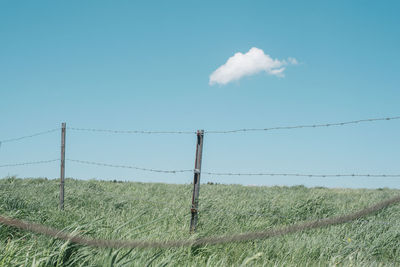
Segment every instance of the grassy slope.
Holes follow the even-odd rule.
[[[143,266],[147,264],[158,266],[174,266],[178,265],[193,266],[259,265],[343,265],[400,265],[400,206],[393,206],[377,214],[347,224],[309,231],[270,239],[195,248],[114,250],[84,247],[0,225],[0,266],[34,265],[43,266],[123,266]],[[91,237],[114,239],[172,240],[189,238],[188,232],[190,215],[191,185],[182,185],[131,183],[117,183],[97,181],[79,181],[70,179],[66,180],[66,207],[64,212],[58,211],[58,181],[41,179],[1,179],[0,184],[0,214],[45,224],[69,231],[78,231]],[[200,211],[198,236],[210,236],[262,230],[297,222],[348,213],[399,194],[400,190],[364,190],[293,187],[248,187],[236,185],[201,185]]]

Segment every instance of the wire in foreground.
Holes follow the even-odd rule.
[[[342,126],[351,124],[355,124],[367,122],[384,121],[392,120],[396,120],[400,119],[400,116],[396,116],[394,117],[374,118],[349,121],[332,123],[312,124],[301,125],[291,126],[271,127],[267,128],[246,128],[230,130],[220,130],[222,131],[215,130],[205,131],[205,133],[212,134],[222,134],[243,132],[258,131],[284,130],[292,129],[307,128],[327,127],[332,126]],[[155,131],[133,130],[115,130],[105,129],[87,128],[83,128],[69,127],[66,129],[77,131],[100,132],[118,134],[196,134],[196,131]]]
[[[81,131],[96,132],[100,132],[116,134],[196,134],[196,131],[153,131],[133,130],[115,130],[105,129],[85,128],[67,127],[68,130]]]
[[[2,143],[5,143],[17,141],[21,140],[38,136],[54,132],[60,130],[60,128],[54,128],[56,129],[51,129],[46,131],[40,132],[33,134],[19,137],[15,138],[8,139],[2,140],[0,142],[0,147]]]
[[[43,225],[0,216],[0,223],[25,230],[35,233],[44,235],[78,244],[102,248],[170,248],[175,247],[198,246],[222,244],[236,242],[243,242],[258,239],[265,239],[303,231],[324,227],[346,223],[366,216],[400,202],[400,195],[355,212],[346,215],[335,217],[300,223],[264,231],[229,235],[230,236],[210,237],[202,238],[191,240],[161,241],[127,240],[114,240],[94,239],[65,232]]]
[[[134,169],[139,170],[152,172],[167,173],[178,173],[189,172],[193,172],[193,169],[183,170],[163,170],[157,169],[145,168],[127,165],[122,165],[103,163],[97,162],[87,161],[72,159],[67,159],[67,161],[79,163],[84,164],[101,166],[117,168],[121,168]]]
[[[0,168],[3,167],[21,166],[28,165],[32,165],[48,163],[58,161],[61,159],[53,159],[51,160],[36,161],[26,162],[16,163],[10,164],[0,165]]]
[[[202,172],[202,174],[210,175],[223,176],[284,176],[305,177],[316,177],[320,178],[331,177],[376,177],[374,178],[383,177],[400,177],[400,174],[359,174],[355,173],[351,174],[312,174],[290,173],[261,173],[263,172],[257,173],[242,173],[220,172]]]
[[[395,117],[377,118],[366,119],[351,121],[333,123],[315,124],[300,125],[294,126],[271,127],[269,128],[247,128],[231,130],[213,131],[205,131],[205,133],[212,134],[212,133],[217,134],[237,133],[240,132],[261,131],[282,130],[296,129],[305,128],[316,128],[321,127],[338,126],[342,126],[352,124],[356,124],[366,122],[385,121],[392,120],[396,120],[400,119],[400,115]]]

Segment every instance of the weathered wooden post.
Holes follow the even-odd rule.
[[[200,184],[201,167],[202,159],[203,140],[204,136],[204,130],[198,130],[197,133],[196,155],[195,163],[193,187],[193,194],[192,199],[191,214],[190,233],[191,233],[195,232],[198,218],[198,208]]]
[[[61,157],[60,176],[60,209],[63,210],[64,208],[64,188],[65,168],[65,152],[66,132],[66,123],[62,123],[61,134]]]

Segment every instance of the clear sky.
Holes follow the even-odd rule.
[[[243,128],[255,128],[343,121],[400,115],[400,51],[400,1],[121,1],[20,1],[2,0],[0,6],[0,140],[22,136],[58,127],[65,121],[69,127],[100,128],[126,130],[219,130]],[[239,172],[360,173],[400,174],[400,120],[395,120],[331,128],[305,129],[204,136],[203,171]],[[162,169],[190,169],[194,168],[195,135],[117,135],[102,133],[78,132],[68,130],[67,135],[67,158]],[[400,178],[328,178],[203,176],[201,181],[266,185],[296,185],[342,187],[400,187]],[[210,84],[210,75],[237,53],[246,53],[254,46],[272,58],[287,63],[283,75],[262,71],[225,84]],[[60,158],[60,132],[55,132],[34,138],[3,144],[0,149],[0,164]],[[191,173],[177,174],[159,174],[140,171],[91,166],[67,162],[65,176],[77,178],[125,179],[146,182],[189,183],[193,178]],[[59,176],[59,163],[5,168],[0,168],[0,176],[41,177],[55,178]],[[289,58],[296,59],[298,64],[289,64]]]

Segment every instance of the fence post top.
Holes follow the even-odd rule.
[[[197,134],[200,135],[198,134],[204,135],[204,130],[197,130]]]

